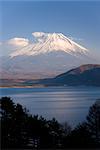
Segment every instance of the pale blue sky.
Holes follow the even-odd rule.
[[[74,37],[77,42],[82,45],[98,54],[100,54],[100,1],[74,1],[67,1],[43,2],[37,1],[39,2],[33,1],[2,1],[1,7],[2,7],[1,11],[2,17],[1,16],[0,31],[2,36],[0,36],[0,41],[6,41],[15,37],[20,37],[27,38],[32,41],[32,32],[38,32],[36,31],[47,32],[61,32],[67,36],[70,37]]]

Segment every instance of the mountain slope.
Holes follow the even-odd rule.
[[[65,73],[59,75],[54,78],[41,79],[37,80],[27,79],[11,80],[13,79],[9,80],[11,79],[4,80],[0,80],[1,87],[2,86],[34,86],[32,87],[36,86],[40,86],[38,87],[43,86],[100,86],[100,65],[98,64],[87,64],[70,70]]]
[[[89,85],[96,86],[100,86],[100,65],[98,64],[85,64],[87,65],[83,65],[74,69],[72,69],[68,71],[65,73],[59,75],[52,79],[46,80],[45,79],[44,84],[49,85],[73,85],[71,86],[76,85]]]
[[[61,51],[65,52],[69,54],[85,54],[89,51],[87,49],[82,46],[81,46],[68,38],[61,33],[45,33],[42,37],[38,37],[38,40],[34,43],[24,47],[23,48],[12,53],[11,54],[10,56],[13,57],[25,55],[29,56],[33,56],[41,54],[43,54],[56,51]]]
[[[65,36],[61,33],[42,33],[41,37],[40,35],[39,37],[40,33],[36,31],[35,35],[39,35],[35,38],[34,42],[20,49],[16,50],[12,53],[10,55],[8,58],[3,58],[4,61],[2,61],[2,71],[0,71],[0,73],[3,79],[9,79],[7,78],[14,79],[41,79],[46,78],[53,77],[66,71],[70,69],[85,63],[93,63],[97,61],[91,58],[89,50],[71,40]]]

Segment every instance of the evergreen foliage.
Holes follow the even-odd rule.
[[[0,103],[1,109],[0,107],[1,119],[1,148],[9,148],[16,149],[14,148],[20,149],[43,148],[47,149],[48,148],[99,148],[100,146],[100,100],[99,100],[91,107],[90,108],[87,118],[86,122],[79,124],[76,128],[72,130],[70,126],[66,123],[62,125],[54,118],[51,120],[47,120],[42,117],[43,116],[33,115],[35,116],[30,115],[26,109],[27,108],[23,108],[23,106],[19,104],[15,104],[10,97],[3,97],[0,99]]]

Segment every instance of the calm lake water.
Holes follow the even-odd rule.
[[[15,103],[19,103],[21,104],[28,109],[30,113],[34,114],[38,114],[48,119],[50,119],[54,117],[60,122],[62,123],[67,121],[73,126],[77,125],[79,122],[84,121],[86,116],[88,112],[89,107],[98,99],[100,98],[100,87],[47,87],[45,88],[0,88],[0,97],[5,96],[9,96],[13,99]]]

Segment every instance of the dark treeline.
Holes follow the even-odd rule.
[[[13,148],[22,149],[28,149],[41,148],[45,149],[49,148],[53,149],[58,148],[86,148],[100,148],[100,100],[96,101],[96,103],[91,107],[90,107],[88,115],[86,119],[86,122],[79,124],[76,128],[72,129],[71,128],[66,122],[65,125],[63,125],[59,124],[58,121],[53,118],[52,120],[47,120],[40,116],[40,118],[38,115],[34,116],[30,115],[26,109],[26,108],[21,107],[23,106],[19,104],[15,104],[10,97],[3,97],[0,99],[1,127],[1,148],[4,149],[10,148],[15,149]]]

